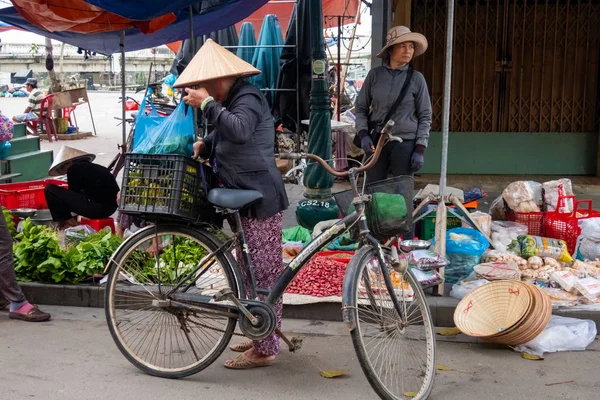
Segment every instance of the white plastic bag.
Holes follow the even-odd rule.
[[[453,285],[450,292],[450,296],[460,300],[473,290],[490,282],[485,279],[478,279],[470,281],[466,280]]]
[[[506,221],[493,221],[491,225],[491,234],[492,244],[495,249],[501,252],[507,252],[508,248],[508,245],[520,235],[527,235],[528,231],[528,227],[526,225],[514,222]]]
[[[563,317],[553,315],[543,332],[530,342],[517,346],[514,351],[521,352],[525,352],[541,356],[545,353],[551,353],[561,351],[583,351],[593,342],[597,333],[596,325],[594,321]]]
[[[580,224],[581,228],[581,235],[586,238],[596,242],[600,242],[600,218],[589,218],[587,219],[583,219]]]

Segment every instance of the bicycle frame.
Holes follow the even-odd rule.
[[[377,250],[377,256],[388,292],[393,294],[394,290],[389,273],[385,267],[386,263],[382,246],[369,232],[365,210],[366,198],[359,193],[355,170],[351,170],[350,175],[354,200],[353,201],[356,211],[343,218],[310,242],[286,267],[270,291],[257,288],[248,247],[243,230],[239,213],[235,213],[236,231],[234,237],[222,244],[219,248],[203,258],[199,263],[196,269],[188,274],[174,287],[166,294],[176,301],[182,300],[196,304],[192,306],[180,303],[176,306],[183,308],[207,307],[213,310],[221,309],[229,315],[236,308],[232,305],[215,303],[207,304],[211,297],[199,295],[190,295],[184,294],[215,262],[214,258],[215,254],[224,253],[237,240],[241,245],[249,282],[250,292],[245,299],[239,299],[242,304],[249,304],[258,301],[257,296],[259,294],[268,296],[265,303],[272,306],[281,299],[285,291],[295,277],[315,254],[319,252],[323,247],[338,237],[354,224],[358,224],[360,239],[362,243],[367,243]],[[392,302],[398,313],[402,316],[402,310],[396,296],[391,295]],[[174,293],[185,286],[182,293]]]

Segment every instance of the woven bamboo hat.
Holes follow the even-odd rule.
[[[509,280],[491,282],[480,287],[467,294],[458,305],[454,314],[454,321],[457,328],[467,335],[478,337],[490,337],[509,329],[522,320],[525,314],[529,311],[533,296],[524,283]]]
[[[54,161],[49,170],[49,176],[56,176],[61,175],[60,170],[63,166],[69,162],[80,160],[87,160],[91,162],[97,157],[93,154],[87,153],[81,150],[77,149],[67,146],[63,146],[59,151]]]
[[[386,40],[386,44],[377,55],[378,58],[384,58],[388,49],[394,45],[406,42],[413,42],[415,47],[413,58],[414,57],[424,54],[428,47],[428,42],[425,36],[419,33],[411,32],[409,28],[405,26],[397,26],[390,29],[388,32]]]
[[[219,45],[211,39],[208,39],[196,54],[191,61],[178,78],[173,86],[174,88],[189,87],[197,86],[200,83],[211,80],[228,77],[247,77],[260,74],[262,72],[257,69],[228,50]]]
[[[508,346],[514,346],[526,343],[534,339],[544,330],[550,319],[552,312],[552,302],[549,296],[536,286],[529,284],[525,284],[527,289],[532,295],[532,301],[531,306],[525,317],[510,329],[503,332],[499,335],[482,339],[487,342],[510,345]]]

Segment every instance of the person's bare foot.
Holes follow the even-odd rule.
[[[270,356],[266,356],[259,353],[253,348],[252,348],[232,359],[226,361],[224,365],[226,368],[233,369],[250,369],[260,367],[270,366],[274,361],[276,357],[275,355]]]

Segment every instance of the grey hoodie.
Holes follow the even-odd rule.
[[[405,81],[408,65],[394,70],[385,64],[370,70],[361,89],[355,105],[356,125],[356,131],[369,130],[369,120],[374,124],[386,124],[383,120],[391,107],[396,101]],[[393,134],[407,140],[416,140],[415,144],[427,147],[432,116],[432,110],[426,82],[424,77],[420,72],[414,71],[409,88],[400,106],[392,116],[395,123]]]

